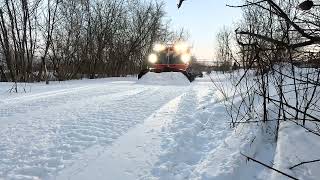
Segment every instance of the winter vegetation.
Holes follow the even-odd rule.
[[[1,29],[0,33],[1,51],[1,59],[0,63],[1,81],[20,82],[30,82],[56,80],[62,80],[77,79],[83,77],[94,78],[98,77],[121,76],[132,74],[136,74],[142,69],[145,64],[145,57],[149,52],[154,42],[159,41],[165,42],[173,38],[183,35],[183,30],[179,33],[175,33],[169,30],[168,23],[164,19],[164,3],[156,1],[146,2],[138,0],[129,1],[121,0],[110,0],[106,1],[94,0],[86,0],[82,1],[74,0],[67,1],[53,0],[2,0],[0,6],[0,21]]]
[[[273,179],[316,179],[320,177],[316,172],[319,167],[319,153],[312,147],[319,146],[320,131],[320,103],[319,99],[320,57],[320,41],[319,24],[320,16],[318,6],[311,7],[319,1],[285,1],[264,0],[260,1],[246,1],[241,5],[226,5],[232,8],[242,8],[243,14],[241,21],[236,24],[234,33],[225,27],[218,35],[218,58],[224,63],[223,70],[235,70],[230,77],[233,87],[229,89],[213,81],[223,94],[227,97],[228,92],[240,93],[240,98],[235,96],[228,100],[227,106],[231,119],[231,126],[236,127],[240,124],[259,124],[267,133],[267,138],[272,139],[276,146],[275,157],[270,163],[257,160],[258,156],[254,155],[250,156],[243,154],[246,158],[274,171]]]

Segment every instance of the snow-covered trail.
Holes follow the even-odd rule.
[[[111,180],[154,179],[195,179],[192,172],[201,159],[206,158],[206,153],[219,144],[227,137],[229,133],[222,109],[221,99],[215,94],[216,89],[212,88],[209,83],[202,83],[196,82],[189,86],[180,96],[173,99],[164,105],[150,116],[142,123],[131,129],[125,134],[118,139],[109,147],[94,146],[86,151],[73,166],[65,169],[52,179],[72,180],[105,179]],[[211,110],[219,110],[222,112],[212,115]],[[210,122],[212,118],[214,121]]]
[[[83,156],[71,167],[61,172],[59,176],[58,176],[53,179],[69,179],[76,180],[99,179],[106,179],[115,180],[119,179],[123,180],[140,179],[150,179],[152,170],[161,152],[161,137],[158,135],[166,133],[162,131],[165,126],[170,126],[172,120],[175,115],[181,101],[183,95],[175,98],[169,102],[145,120],[145,122],[130,130],[126,134],[122,136],[109,147],[96,146],[87,150],[87,154]]]
[[[15,97],[11,97],[1,100],[0,105],[0,178],[11,179],[47,179],[54,176],[61,170],[68,167],[83,155],[87,150],[98,146],[103,147],[107,147],[120,141],[118,138],[125,134],[136,125],[142,123],[153,114],[169,102],[175,101],[191,87],[187,86],[144,86],[130,82],[114,83],[104,83],[90,84],[86,86],[75,86],[63,89],[37,93]]]
[[[39,179],[50,180],[87,180],[91,179],[130,180],[136,179],[143,180],[179,180],[183,179],[202,180],[239,179],[266,179],[270,178],[270,173],[256,164],[247,163],[245,158],[241,156],[240,151],[261,158],[272,165],[275,147],[267,145],[261,130],[254,125],[247,127],[242,126],[234,130],[230,128],[230,118],[224,104],[226,99],[216,86],[210,80],[217,81],[216,85],[230,86],[226,79],[220,79],[218,75],[198,79],[190,84],[182,74],[166,74],[163,83],[159,81],[153,85],[152,78],[138,81],[129,78],[71,81],[60,83],[54,82],[48,86],[40,84],[31,84],[33,91],[26,93],[10,94],[6,92],[11,85],[7,83],[1,83],[0,90],[0,179],[17,180]],[[257,147],[264,148],[259,155]],[[242,99],[237,95],[231,94],[236,99]],[[163,73],[153,75],[162,78]]]

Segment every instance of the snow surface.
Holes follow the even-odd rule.
[[[185,75],[179,72],[164,72],[162,73],[148,72],[136,83],[141,84],[148,85],[146,84],[153,85],[163,85],[161,86],[168,85],[176,85],[174,86],[181,85],[190,85],[190,81],[187,79]]]
[[[280,169],[290,175],[299,179],[310,180],[315,180],[320,178],[320,174],[319,167],[320,162],[310,163],[298,166],[292,170],[288,169],[293,166],[302,162],[315,160],[320,158],[320,147],[319,138],[320,137],[308,132],[300,127],[288,122],[281,125],[280,130],[279,139],[276,151],[275,158],[275,168]],[[284,180],[288,178],[282,176],[277,173],[272,173],[271,180]]]
[[[149,73],[138,82],[133,78],[112,78],[93,80],[83,80],[63,82],[54,82],[49,85],[45,85],[41,83],[29,84],[19,84],[19,93],[9,93],[12,83],[0,83],[0,179],[30,179],[67,180],[106,179],[110,180],[155,179],[171,180],[192,179],[196,180],[205,179],[221,180],[238,179],[278,179],[284,177],[271,171],[252,161],[247,162],[240,152],[281,169],[286,168],[289,157],[283,155],[295,143],[285,139],[288,132],[283,131],[280,140],[281,146],[275,145],[273,140],[256,124],[241,126],[235,129],[230,128],[230,119],[225,108],[225,98],[219,91],[219,86],[232,86],[228,81],[229,75],[215,74],[198,79],[191,84],[182,73]],[[316,171],[319,165],[315,164],[308,179],[318,179],[319,175]],[[230,92],[230,97],[238,98],[238,95]],[[314,140],[301,137],[307,143]],[[319,144],[314,144],[314,151],[319,148]],[[292,163],[296,163],[298,159],[291,158]],[[297,136],[303,134],[297,130]],[[308,176],[297,176],[303,179]],[[307,160],[307,155],[302,160]]]

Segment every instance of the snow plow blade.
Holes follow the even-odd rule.
[[[190,82],[194,81],[195,77],[195,76],[190,73],[189,73],[186,71],[172,68],[168,67],[169,68],[165,68],[161,70],[155,69],[147,69],[140,71],[140,73],[138,75],[138,79],[140,79],[146,74],[149,72],[159,73],[166,72],[179,72],[183,74]]]

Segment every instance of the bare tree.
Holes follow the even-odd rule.
[[[217,35],[216,38],[217,45],[216,56],[217,61],[220,62],[219,69],[223,71],[227,71],[231,70],[231,67],[234,60],[233,53],[231,48],[232,34],[231,30],[226,27],[223,27]]]
[[[105,1],[91,0],[80,1],[76,0],[65,1],[53,0],[21,0],[17,1],[13,0],[6,0],[1,3],[0,30],[1,52],[5,60],[1,66],[2,78],[14,82],[21,82],[44,81],[48,84],[50,79],[55,80],[64,80],[84,77],[93,78],[109,76],[125,76],[129,74],[136,74],[144,67],[146,57],[151,50],[154,42],[166,40],[174,33],[170,29],[167,21],[164,20],[164,6],[163,2],[146,2],[139,0],[130,1],[120,0],[109,0]]]

